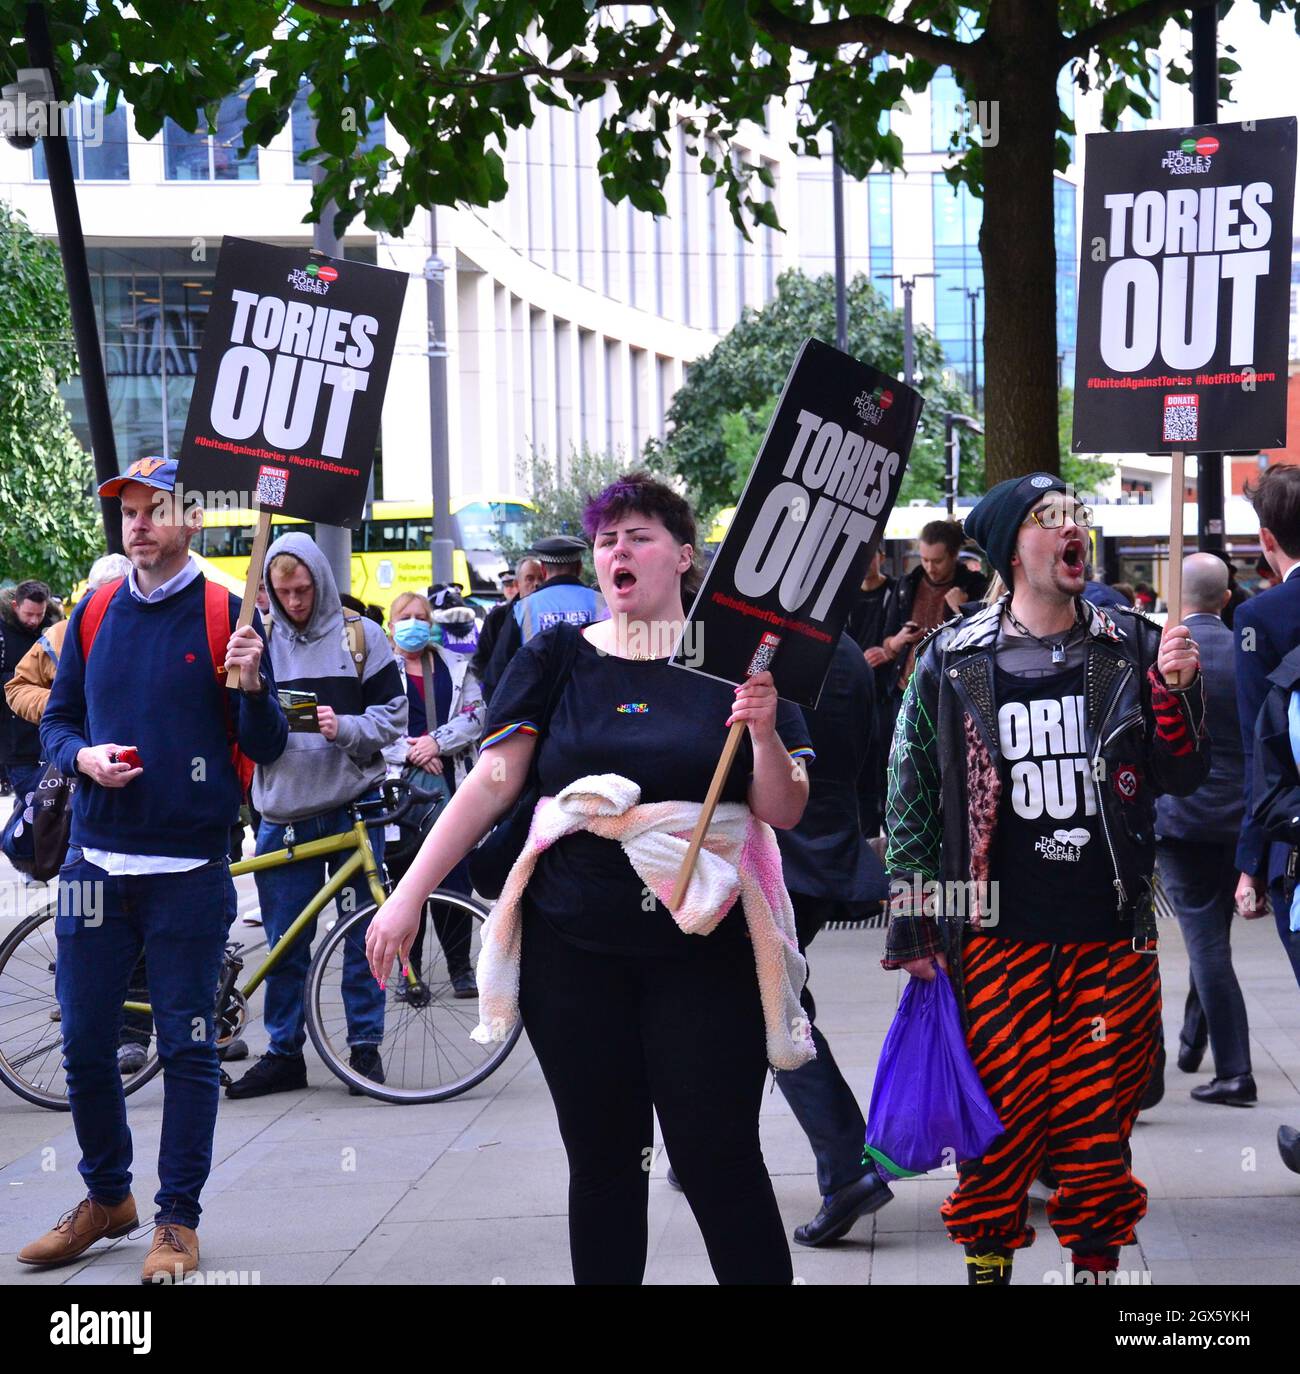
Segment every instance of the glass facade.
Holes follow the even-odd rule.
[[[168,180],[195,181],[256,180],[258,176],[258,147],[246,153],[239,152],[244,126],[244,105],[252,85],[223,100],[218,111],[215,135],[207,132],[206,118],[201,114],[196,132],[189,133],[171,119],[166,120],[163,131],[165,164],[165,175]]]
[[[929,89],[931,106],[931,150],[937,152],[948,151],[954,137],[965,125],[964,96],[951,69],[945,67],[937,70],[931,81]]]
[[[1054,181],[1054,228],[1056,268],[1057,350],[1060,363],[1060,385],[1073,386],[1077,316],[1076,186],[1058,177]]]
[[[103,346],[111,415],[119,460],[123,468],[140,456],[176,454],[182,439],[220,250],[211,248],[204,261],[194,262],[189,247],[145,247],[87,248],[91,287]],[[61,388],[77,436],[88,450],[91,444],[81,383],[75,378]],[[373,245],[347,246],[346,257],[375,264],[376,256]]]
[[[1057,78],[1057,93],[1059,106],[1063,114],[1073,123],[1075,116],[1075,85],[1067,68],[1063,68]],[[1068,133],[1064,137],[1069,149],[1069,156],[1072,163],[1076,157],[1076,136]]]
[[[873,285],[892,305],[896,283],[885,279],[893,273],[893,232],[892,176],[888,173],[868,174],[867,182],[869,209],[868,225],[870,273]]]
[[[293,150],[293,175],[296,180],[311,180],[311,162],[303,160],[309,150],[316,146],[312,131],[312,119],[308,101],[311,88],[308,83],[302,83],[292,105],[290,118]],[[384,143],[385,135],[385,123],[382,116],[376,116],[371,111],[368,121],[368,130],[360,141],[359,152],[366,152]]]
[[[935,331],[950,365],[976,401],[978,409],[982,376],[983,299],[983,273],[978,247],[981,206],[964,185],[954,190],[941,173],[931,173],[934,223]],[[974,340],[972,342],[971,295],[975,293]]]
[[[74,176],[78,180],[118,181],[129,179],[128,148],[128,108],[121,100],[111,113],[106,113],[103,95],[93,100],[78,96],[72,105],[66,131]],[[48,175],[43,142],[33,148],[33,179],[47,181]]]

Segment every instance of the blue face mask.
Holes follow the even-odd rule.
[[[409,652],[418,652],[428,647],[431,639],[431,633],[429,624],[417,618],[408,618],[398,621],[393,628],[393,638],[398,647]]]

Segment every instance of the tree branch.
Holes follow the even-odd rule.
[[[459,90],[466,90],[539,76],[571,83],[604,83],[653,75],[663,70],[685,43],[685,34],[676,31],[671,37],[662,52],[651,62],[633,67],[577,70],[571,65],[561,68],[555,68],[539,63],[505,72],[483,75],[464,69],[437,70],[425,65],[426,72],[436,83],[451,86]],[[448,72],[453,76],[471,78],[466,80],[450,81],[444,80]]]
[[[1075,58],[1086,59],[1091,51],[1113,39],[1121,37],[1139,27],[1165,21],[1175,13],[1203,8],[1218,0],[1143,0],[1129,9],[1112,14],[1074,35],[1064,38],[1060,50],[1061,63]]]
[[[976,43],[967,43],[909,25],[870,15],[853,16],[835,21],[812,23],[795,19],[779,11],[771,3],[761,5],[753,14],[753,21],[777,41],[810,52],[856,43],[869,45],[900,57],[914,57],[938,66],[946,66],[974,75],[979,65]]]

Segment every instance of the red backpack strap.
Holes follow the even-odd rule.
[[[88,658],[96,636],[112,599],[126,579],[118,578],[99,586],[91,595],[80,620],[80,645],[84,662]]]
[[[230,620],[229,593],[221,584],[205,578],[205,618],[208,643],[215,671],[224,683],[226,650],[232,632]]]

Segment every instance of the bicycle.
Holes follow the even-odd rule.
[[[450,1099],[481,1083],[504,1061],[520,1036],[518,1023],[506,1037],[483,1048],[469,1038],[478,1019],[476,1002],[459,1003],[454,997],[440,941],[426,936],[423,964],[388,982],[382,1057],[386,1081],[380,1085],[351,1069],[342,988],[344,958],[349,950],[363,952],[367,923],[388,896],[366,827],[395,822],[411,803],[405,788],[389,781],[378,798],[350,806],[351,829],[231,864],[232,877],[262,871],[302,860],[352,852],[322,886],[242,986],[237,983],[246,961],[238,945],[227,945],[220,972],[215,1002],[218,1049],[232,1042],[247,1026],[249,1000],[289,947],[345,886],[364,871],[373,902],[326,925],[307,972],[304,996],[306,1030],[319,1056],[338,1079],[368,1095],[393,1104],[431,1103]],[[57,948],[53,930],[57,899],[16,926],[0,944],[0,1080],[25,1101],[52,1110],[69,1110],[62,1065],[60,1015],[54,987]],[[426,899],[424,920],[437,929],[440,917],[470,921],[470,958],[474,962],[487,909],[474,899],[439,889]],[[152,1036],[145,1066],[122,1081],[125,1093],[135,1093],[161,1070]],[[147,1018],[152,1010],[146,1001],[126,1000],[122,1011]]]

